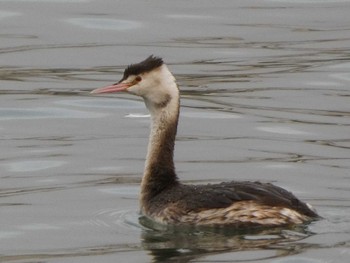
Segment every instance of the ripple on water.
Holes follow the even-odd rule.
[[[344,62],[346,63],[341,63],[333,65],[331,65],[328,67],[335,69],[350,69],[350,62]]]
[[[35,224],[23,225],[18,228],[25,230],[30,230],[34,231],[39,230],[53,230],[60,229],[60,227],[52,225],[46,224],[42,224],[36,223],[38,224]]]
[[[0,231],[0,240],[3,239],[12,238],[22,234],[24,233],[17,231]]]
[[[67,20],[67,22],[82,27],[90,29],[112,30],[116,30],[121,31],[134,29],[142,27],[142,24],[138,22],[134,21],[126,20],[115,19],[103,18],[72,18]]]
[[[330,78],[331,77],[335,79],[344,81],[349,82],[350,82],[350,77],[349,73],[332,73],[334,74],[330,74]]]
[[[139,230],[143,228],[139,223],[139,216],[140,216],[138,212],[134,210],[120,210],[114,208],[110,209],[106,209],[99,211],[93,215],[91,220],[88,222],[92,225],[99,227],[113,228],[116,229],[116,227],[129,230]]]
[[[277,169],[284,169],[293,168],[293,166],[289,163],[273,163],[271,164],[266,164],[265,166],[266,168]]]
[[[124,168],[120,166],[101,166],[103,167],[99,167],[93,168],[93,170],[103,172],[115,172],[120,171]]]
[[[289,127],[283,126],[278,126],[270,127],[260,126],[262,127],[258,127],[255,129],[262,131],[272,133],[282,134],[291,135],[306,135],[311,133],[303,131],[302,131],[294,129]]]
[[[4,11],[0,11],[0,19],[2,19],[6,18],[20,15],[20,13],[14,12]]]
[[[234,119],[241,118],[241,116],[234,114],[230,113],[218,112],[182,112],[181,115],[183,117],[194,118],[213,119]]]
[[[132,113],[134,114],[128,114],[124,117],[129,118],[150,118],[150,114]]]
[[[61,105],[73,106],[91,108],[113,108],[118,109],[123,108],[127,109],[134,108],[144,108],[144,104],[142,102],[136,101],[126,100],[114,98],[113,99],[105,98],[94,98],[92,99],[79,99],[63,100],[57,101],[54,103]]]
[[[38,107],[33,109],[31,108],[18,108],[20,109],[14,108],[0,108],[0,120],[6,120],[29,119],[35,119],[56,118],[99,118],[105,116],[105,114],[99,113],[87,112],[75,110],[66,109],[58,108],[52,108]]]
[[[319,81],[309,81],[305,83],[306,85],[319,87],[324,86],[322,87],[338,86],[342,86],[342,84],[337,82],[333,82]]]
[[[100,189],[100,191],[105,193],[122,196],[125,197],[135,197],[138,195],[139,191],[139,186],[129,187],[131,186],[120,186],[119,184],[119,186],[111,188],[108,188]]]
[[[9,163],[8,163],[3,166],[7,167],[8,171],[13,172],[29,172],[42,170],[61,166],[67,162],[62,161],[58,161],[40,160],[36,160],[34,161],[21,161]]]
[[[294,1],[288,0],[269,0],[272,2],[282,2],[299,3],[307,3],[305,4],[310,3],[330,3],[334,2],[332,3],[343,2],[349,2],[349,0],[292,0]]]
[[[0,0],[0,2],[50,2],[48,3],[52,2],[67,3],[67,2],[70,3],[78,3],[85,2],[89,2],[92,0]]]
[[[271,263],[321,263],[326,262],[316,259],[309,258],[297,256],[292,256],[294,257],[279,259],[271,261]]]
[[[170,15],[166,15],[166,17],[176,19],[197,19],[204,20],[209,19],[214,17],[212,16],[201,15],[185,14],[168,14]]]

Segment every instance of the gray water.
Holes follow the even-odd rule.
[[[290,263],[349,262],[350,254],[350,6],[350,1],[329,1],[315,0],[203,1],[27,0],[0,0],[0,262],[257,262]],[[163,57],[176,77],[181,88],[182,106],[175,156],[178,174],[184,183],[203,183],[236,180],[258,180],[272,183],[286,188],[314,206],[323,219],[296,229],[276,229],[259,233],[224,233],[209,231],[156,231],[139,224],[138,195],[149,131],[149,119],[142,101],[127,94],[93,96],[88,93],[93,89],[118,81],[126,65],[140,61],[151,54]]]

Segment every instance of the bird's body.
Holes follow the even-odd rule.
[[[122,80],[111,86],[94,90],[93,93],[106,93],[124,91],[140,96],[144,99],[146,106],[151,113],[152,123],[144,172],[141,185],[141,195],[140,200],[141,212],[146,216],[159,223],[177,225],[224,226],[237,227],[266,226],[278,226],[304,223],[318,217],[309,205],[299,200],[291,193],[279,187],[268,183],[252,182],[228,182],[219,184],[199,185],[188,185],[180,183],[176,173],[173,158],[174,147],[179,115],[180,99],[179,91],[174,77],[160,58],[151,56],[145,60],[137,64],[130,65],[125,71]]]

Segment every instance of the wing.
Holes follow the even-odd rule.
[[[311,217],[315,217],[318,215],[308,207],[309,206],[297,199],[292,193],[285,190],[284,189],[269,183],[251,182],[234,182],[234,181],[220,184],[198,185],[183,185],[177,190],[178,201],[185,210],[190,211],[198,211],[202,209],[223,208],[227,207],[236,202],[243,201],[248,201],[252,200],[264,205],[290,208]]]

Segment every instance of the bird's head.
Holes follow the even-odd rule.
[[[146,103],[146,104],[157,105],[161,105],[168,101],[175,95],[178,94],[178,91],[174,76],[173,76],[164,63],[162,59],[158,57],[151,56],[139,63],[129,65],[125,70],[122,79],[118,82],[112,85],[105,87],[96,89],[91,92],[96,94],[103,93],[111,93],[123,91],[129,92],[129,93],[143,97]]]

